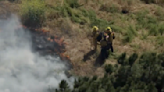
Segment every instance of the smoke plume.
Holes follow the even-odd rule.
[[[11,17],[6,20],[0,20],[0,92],[46,92],[46,91],[49,86],[57,88],[61,80],[64,79],[71,85],[74,79],[72,78],[67,78],[67,77],[63,71],[67,69],[65,64],[61,61],[59,57],[45,56],[44,57],[35,52],[32,51],[32,43],[31,34],[27,31],[22,28],[18,30],[16,30],[17,28],[20,24],[19,19],[14,15],[15,16],[12,15]]]

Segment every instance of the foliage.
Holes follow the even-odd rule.
[[[38,25],[44,20],[45,16],[44,17],[45,9],[46,9],[44,0],[22,0],[21,8],[21,12],[19,13],[21,13],[24,24],[27,25],[31,26]]]
[[[111,74],[114,70],[114,67],[110,64],[109,64],[105,66],[105,70],[106,72]]]
[[[126,31],[125,38],[123,39],[124,41],[125,42],[132,42],[132,39],[136,36],[137,36],[136,28],[131,25],[130,24],[128,28],[127,29],[127,33]]]
[[[164,31],[163,22],[161,21],[161,17],[159,20],[157,16],[150,16],[148,12],[148,11],[145,10],[145,11],[138,12],[136,15],[136,19],[138,23],[137,27],[138,31],[140,29],[147,29],[148,30],[148,34],[151,35],[155,36],[160,35],[162,35]],[[158,12],[158,15],[161,16],[160,14],[163,14]],[[155,25],[156,24],[158,25]]]
[[[73,8],[77,8],[81,6],[78,2],[78,0],[65,0],[65,1],[69,6],[69,7]]]
[[[164,36],[157,36],[156,41],[158,45],[159,43],[159,46],[163,46],[164,44]]]
[[[97,78],[96,76],[92,77],[94,78],[82,77],[75,81],[74,87],[71,91],[69,90],[63,92],[161,92],[162,89],[164,85],[163,86],[164,78],[163,80],[164,74],[164,53],[159,54],[155,53],[151,53],[145,52],[140,56],[139,57],[137,53],[133,53],[131,56],[127,57],[126,54],[127,53],[122,53],[120,57],[118,59],[118,63],[122,65],[119,68],[118,66],[116,67],[112,65],[107,65],[104,67],[106,71],[106,72],[102,78]],[[68,88],[68,86],[63,86],[67,83],[64,82],[62,87]],[[62,92],[60,91],[53,91],[56,92]],[[112,76],[107,74],[111,74],[112,72]],[[61,85],[63,81],[62,81],[60,85]]]
[[[114,4],[109,4],[111,5],[107,4],[103,4],[101,5],[99,10],[102,11],[104,11],[114,13],[119,13],[120,11],[118,6]]]
[[[69,17],[73,22],[78,23],[82,25],[85,25],[86,24],[90,26],[91,28],[94,25],[98,26],[99,28],[104,30],[104,28],[113,23],[112,21],[108,21],[98,18],[97,19],[96,12],[90,9],[87,10],[83,8],[80,8],[81,5],[78,4],[77,0],[72,0],[74,1],[69,0],[67,1],[65,1],[63,6],[58,6],[54,8],[58,11],[59,11],[62,17]]]

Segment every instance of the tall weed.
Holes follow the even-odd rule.
[[[102,11],[104,11],[114,13],[119,13],[121,11],[118,5],[114,4],[103,4],[101,5],[99,10]]]
[[[153,36],[161,35],[162,36],[164,32],[164,28],[163,23],[159,23],[158,25],[156,24],[152,24],[151,28],[149,32],[149,35],[155,35]]]
[[[164,45],[164,36],[158,36],[156,40],[158,41],[156,41],[158,45],[159,43],[159,45],[162,46]]]
[[[78,2],[78,0],[65,0],[65,1],[69,6],[69,7],[73,8],[77,8],[81,6]]]
[[[43,22],[45,18],[44,13],[45,15],[45,11],[46,9],[44,0],[22,0],[21,8],[20,13],[22,17],[23,23],[28,26],[37,26],[41,24],[43,23],[41,22]]]
[[[127,42],[132,42],[133,38],[136,36],[137,36],[136,28],[134,26],[130,25],[129,26],[125,35],[125,38],[122,40],[126,43]]]

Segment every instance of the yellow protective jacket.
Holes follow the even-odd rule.
[[[98,45],[97,40],[98,35],[99,37],[99,32],[95,31],[92,31],[93,43],[91,44],[93,44],[96,49],[97,47],[97,43]]]
[[[107,33],[109,37],[108,37],[107,41],[108,39],[108,42],[112,43],[113,41],[114,38],[115,40],[115,36],[113,31],[110,35],[110,33]]]
[[[92,34],[93,38],[97,38],[99,34],[100,33],[96,31],[92,31]]]

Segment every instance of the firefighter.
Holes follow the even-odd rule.
[[[101,47],[101,51],[100,54],[103,60],[107,58],[109,54],[108,52],[110,45],[109,47],[108,41],[108,37],[109,37],[104,31],[102,38],[100,42]]]
[[[92,30],[92,34],[93,40],[92,44],[94,47],[94,51],[98,50],[97,49],[97,38],[99,35],[99,30],[97,26],[93,26]]]
[[[114,31],[113,33],[111,27],[107,27],[105,31],[105,32],[108,36],[108,39],[107,40],[109,45],[111,49],[111,52],[113,52],[113,39],[115,39]]]

